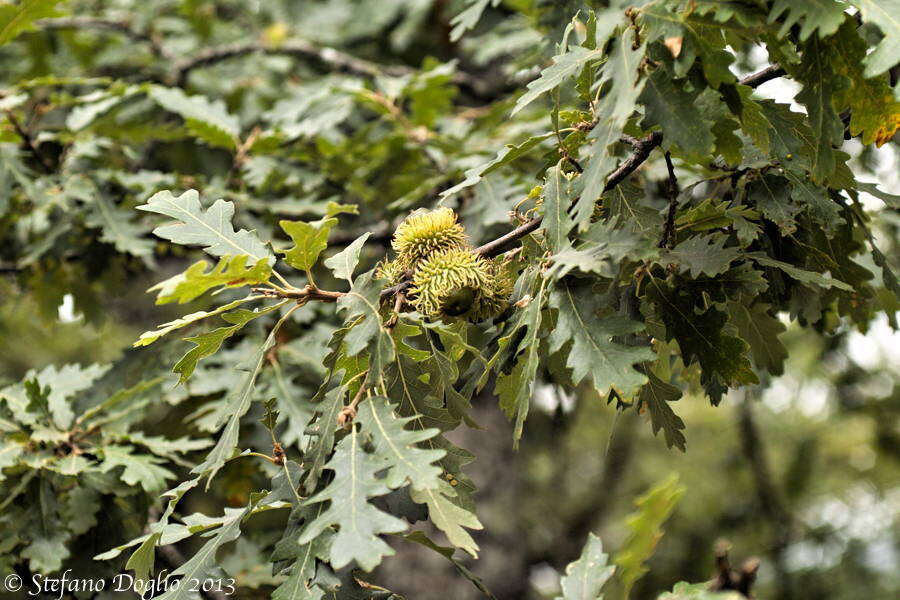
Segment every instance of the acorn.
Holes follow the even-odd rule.
[[[377,278],[386,280],[392,285],[396,284],[403,280],[407,270],[401,266],[397,260],[391,261],[386,259],[386,258],[377,264],[375,272]]]
[[[509,305],[509,300],[513,290],[514,281],[509,271],[508,265],[498,260],[493,260],[488,262],[490,269],[490,285],[483,291],[479,309],[481,319],[492,317],[504,311]]]
[[[505,308],[509,292],[506,276],[497,277],[500,272],[498,265],[479,256],[470,248],[453,248],[432,254],[418,264],[413,277],[413,284],[410,292],[411,302],[418,311],[430,318],[482,320],[498,314]]]
[[[451,208],[444,207],[431,211],[414,213],[405,219],[398,227],[391,245],[397,253],[396,267],[401,273],[407,270],[414,270],[420,262],[437,253],[451,249],[468,247],[468,240],[463,228],[457,221],[457,214]]]

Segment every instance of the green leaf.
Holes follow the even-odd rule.
[[[771,308],[768,304],[757,302],[751,306],[747,305],[748,299],[741,302],[732,301],[728,302],[729,320],[736,327],[741,338],[749,343],[752,356],[755,364],[758,368],[763,369],[774,375],[781,375],[784,370],[784,362],[788,355],[787,350],[782,342],[778,339],[778,335],[786,331],[785,325],[775,316],[770,313]]]
[[[146,541],[148,543],[142,543],[131,555],[125,565],[125,569],[134,571],[135,581],[147,581],[155,566],[155,546],[158,544],[162,534],[157,532],[150,534]],[[134,590],[142,593],[145,590]]]
[[[273,257],[272,253],[258,238],[254,232],[242,229],[235,231],[231,222],[235,209],[233,202],[218,199],[206,212],[202,208],[197,190],[188,190],[176,198],[169,190],[156,193],[148,199],[146,204],[137,207],[137,209],[169,216],[175,219],[180,223],[157,227],[153,233],[158,236],[178,244],[202,246],[207,253],[216,257],[245,254],[257,261]]]
[[[133,565],[131,558],[126,564],[126,568],[152,570],[153,564],[153,550],[159,542],[169,544],[184,538],[190,534],[182,535],[176,540],[166,535],[169,519],[183,496],[197,485],[198,481],[193,479],[181,483],[177,486],[161,494],[161,498],[168,498],[166,509],[157,521],[149,525],[150,534],[143,536],[101,554],[94,556],[94,560],[110,560],[116,557],[127,548],[139,545],[138,549],[133,554],[139,554]]]
[[[580,238],[585,241],[575,248],[571,247],[564,248],[549,259],[554,263],[547,275],[559,280],[574,268],[586,273],[594,273],[612,279],[616,277],[623,263],[630,261],[652,260],[657,258],[659,254],[656,242],[622,227],[617,219],[595,222]]]
[[[33,375],[36,379],[41,388],[49,388],[48,407],[57,427],[64,430],[71,425],[74,415],[70,400],[75,394],[87,390],[110,369],[112,365],[100,365],[96,364],[85,367],[75,364],[68,364],[58,369],[52,365]]]
[[[138,340],[133,343],[133,347],[138,347],[150,345],[162,337],[173,331],[188,326],[211,316],[224,313],[256,298],[249,295],[248,297],[234,301],[218,307],[211,311],[200,311],[186,315],[180,318],[160,325],[158,329],[142,333]]]
[[[725,228],[748,219],[758,219],[758,213],[752,209],[743,205],[729,206],[729,201],[720,201],[713,198],[708,198],[697,205],[693,207],[677,218],[675,222],[676,230],[687,230],[695,232],[700,232]]]
[[[513,337],[521,329],[525,328],[525,334],[518,346],[522,351],[510,373],[500,373],[496,380],[494,392],[498,397],[501,408],[510,419],[515,418],[513,437],[515,445],[521,437],[524,425],[529,409],[533,386],[540,360],[539,355],[539,337],[543,308],[546,301],[546,281],[541,279],[535,297],[530,299],[526,307],[520,311],[516,320],[510,329],[500,340],[501,350],[510,344]],[[501,353],[499,349],[495,359]]]
[[[815,285],[827,288],[833,287],[850,292],[854,291],[852,286],[844,282],[825,275],[824,274],[802,269],[790,264],[770,258],[761,252],[752,252],[745,255],[761,265],[774,268],[778,268],[794,279],[802,283],[807,284]]]
[[[103,460],[100,466],[101,472],[107,472],[118,467],[124,468],[120,477],[123,482],[132,486],[140,485],[147,493],[155,493],[165,488],[166,480],[175,477],[174,473],[159,465],[164,464],[163,460],[154,456],[141,454],[134,454],[134,448],[116,445],[108,445],[101,448]]]
[[[689,93],[680,86],[665,69],[657,68],[650,77],[639,99],[645,105],[646,111],[643,126],[647,128],[656,125],[660,126],[664,134],[663,147],[669,150],[675,144],[687,159],[695,163],[705,164],[713,154],[714,138],[708,121],[696,106],[697,92]]]
[[[435,489],[410,489],[410,496],[414,502],[428,505],[429,517],[433,524],[445,534],[450,543],[477,558],[478,546],[466,529],[481,530],[483,527],[475,514],[452,501],[456,493],[449,483],[440,480],[439,488]]]
[[[648,571],[645,562],[652,556],[659,541],[663,534],[662,527],[684,492],[684,488],[678,484],[678,477],[674,475],[653,488],[635,502],[637,510],[626,518],[626,525],[629,530],[629,536],[613,561],[617,567],[616,579],[621,584],[622,598],[627,598],[634,583]]]
[[[123,102],[126,98],[142,91],[142,88],[138,86],[132,86],[126,93],[119,95],[118,94],[110,96],[104,95],[97,101],[97,96],[93,93],[81,98],[85,100],[90,100],[73,108],[66,119],[66,127],[73,131],[79,131],[85,129],[94,122],[101,116],[117,105]]]
[[[857,182],[856,187],[859,191],[863,191],[876,197],[886,203],[890,207],[900,210],[900,195],[891,194],[881,190],[873,183]]]
[[[285,540],[294,550],[291,554],[294,559],[289,577],[277,588],[272,593],[271,600],[318,600],[323,597],[323,592],[320,587],[313,584],[312,579],[316,576],[317,559],[327,560],[331,536],[324,534],[305,544],[298,544],[296,535],[286,536]],[[309,511],[304,516],[308,519],[315,519],[324,507],[320,504],[315,510],[303,507],[299,510]]]
[[[752,181],[747,187],[747,195],[754,203],[757,210],[766,218],[777,226],[782,235],[790,235],[798,228],[795,218],[802,208],[791,201],[792,188],[784,178],[768,174]]]
[[[486,586],[480,577],[476,575],[458,560],[453,557],[455,548],[439,545],[432,540],[423,532],[417,530],[401,537],[408,541],[419,544],[432,550],[445,557],[452,563],[459,573],[467,579],[483,594],[490,600],[497,600],[493,594]]]
[[[198,261],[182,273],[161,282],[152,287],[148,291],[158,291],[156,304],[165,304],[173,302],[184,303],[192,301],[211,289],[220,286],[224,289],[264,283],[270,278],[272,271],[271,263],[268,259],[258,260],[249,268],[246,263],[251,258],[247,254],[228,257],[222,257],[217,264],[208,271],[209,263],[204,260]]]
[[[225,517],[220,528],[215,531],[207,542],[187,561],[171,573],[170,578],[181,578],[184,582],[197,581],[201,582],[213,577],[213,571],[216,565],[216,554],[221,547],[237,539],[241,535],[240,527],[242,522],[252,511],[261,496],[251,495],[250,503],[243,509],[226,509]],[[192,586],[187,584],[173,587],[158,597],[158,600],[189,600],[195,598],[195,592],[191,591]]]
[[[305,452],[308,474],[304,483],[304,489],[310,494],[316,487],[322,470],[333,448],[335,432],[338,427],[337,418],[344,406],[344,397],[347,393],[347,385],[331,386],[333,378],[329,377],[321,386],[319,391],[312,400],[317,418],[310,427],[310,431],[314,434],[312,447]],[[333,377],[339,381],[340,377]]]
[[[177,455],[207,448],[213,444],[211,440],[203,438],[203,439],[192,438],[185,436],[175,439],[169,439],[162,436],[149,436],[139,432],[122,435],[114,435],[117,439],[142,446],[146,448],[154,454],[172,460],[176,460]]]
[[[373,397],[360,406],[357,420],[372,437],[375,458],[382,460],[388,470],[384,477],[386,485],[394,490],[408,483],[416,490],[433,489],[439,486],[441,469],[433,463],[444,457],[446,453],[443,449],[428,449],[417,447],[418,443],[431,439],[441,432],[435,428],[406,429],[408,423],[417,421],[417,416],[398,417],[394,412],[394,408],[385,397]]]
[[[15,465],[24,452],[25,448],[24,443],[13,441],[9,436],[0,437],[0,483],[6,478],[3,473],[3,469]]]
[[[483,177],[509,164],[527,154],[534,148],[544,141],[556,136],[556,132],[549,132],[531,137],[518,145],[508,144],[498,153],[494,159],[466,171],[464,180],[458,184],[444,191],[440,195],[441,199],[446,199],[462,190],[480,183]]]
[[[547,171],[545,182],[543,186],[543,218],[541,226],[546,233],[546,238],[552,252],[557,252],[568,244],[567,236],[575,224],[568,212],[573,201],[573,195],[572,185],[561,169],[561,163],[559,163]]]
[[[677,339],[684,363],[688,365],[697,360],[702,368],[701,379],[714,404],[718,404],[725,386],[754,383],[759,383],[745,354],[748,348],[746,342],[724,331],[727,315],[712,305],[701,311],[695,305],[699,301],[693,291],[677,284],[669,284],[651,278],[647,293],[658,305],[660,314],[665,325],[667,340]]]
[[[676,584],[671,592],[662,593],[656,600],[744,600],[745,596],[737,592],[714,592],[709,590],[709,582],[704,582],[692,584],[685,582],[681,582]]]
[[[264,402],[264,414],[260,421],[263,425],[270,433],[274,437],[277,423],[279,416],[279,412],[277,408],[277,398],[272,398]]]
[[[804,85],[796,96],[796,100],[805,106],[809,117],[808,122],[812,126],[814,151],[811,157],[810,175],[813,180],[820,183],[826,181],[833,175],[837,162],[833,147],[842,145],[844,126],[834,105],[834,96],[849,85],[849,81],[844,77],[836,74],[828,58],[828,43],[814,36],[805,45],[803,51],[803,60],[795,77]]]
[[[562,280],[550,294],[550,305],[558,311],[556,326],[549,337],[550,351],[557,352],[571,341],[565,366],[572,370],[572,382],[577,385],[589,375],[596,390],[603,396],[612,388],[624,396],[630,396],[632,391],[647,382],[646,376],[634,368],[635,364],[656,358],[651,349],[645,347],[624,345],[614,340],[616,336],[634,334],[643,329],[643,325],[621,316],[600,316],[600,312],[606,305],[603,295],[594,293],[588,284],[576,287],[569,280]]]
[[[556,600],[602,600],[603,596],[600,591],[604,585],[612,576],[615,570],[615,566],[608,565],[608,555],[603,552],[602,541],[592,533],[589,533],[587,541],[578,560],[569,563],[565,569],[566,574],[560,580],[562,595]]]
[[[635,48],[633,30],[629,26],[617,36],[611,44],[607,61],[602,68],[599,85],[611,83],[612,87],[599,102],[599,108],[595,117],[596,123],[587,138],[592,141],[593,154],[586,164],[584,172],[580,178],[582,190],[577,212],[577,222],[585,224],[593,212],[594,205],[605,189],[605,180],[616,169],[617,159],[609,150],[611,145],[618,142],[622,135],[625,124],[634,111],[646,81],[640,78],[639,66],[647,48],[643,44]]]
[[[241,417],[249,410],[257,378],[265,362],[266,354],[275,343],[276,336],[288,313],[286,313],[273,327],[265,341],[253,354],[248,364],[249,368],[243,378],[239,386],[233,390],[226,398],[226,409],[221,415],[216,427],[222,426],[222,418],[228,419],[216,444],[201,464],[193,468],[190,472],[201,476],[208,475],[207,488],[215,475],[222,466],[235,455],[239,438]]]
[[[664,432],[667,448],[676,447],[682,451],[686,452],[686,441],[682,430],[686,428],[683,420],[675,414],[669,403],[679,400],[682,395],[681,390],[676,386],[662,380],[651,370],[647,370],[648,383],[641,389],[638,399],[639,405],[646,408],[650,415],[652,430],[655,436],[661,428]]]
[[[154,245],[152,241],[143,237],[149,232],[142,227],[132,222],[129,215],[133,214],[116,206],[102,193],[97,190],[91,199],[91,206],[93,210],[86,215],[85,221],[87,225],[101,229],[100,240],[113,245],[120,252],[142,257],[152,256]]]
[[[740,255],[740,249],[736,247],[723,247],[728,239],[725,235],[716,233],[703,236],[692,237],[680,243],[672,250],[662,257],[663,262],[670,261],[678,264],[682,272],[689,271],[692,278],[698,278],[702,273],[711,277],[725,272],[733,261]]]
[[[70,490],[65,498],[60,514],[70,531],[76,536],[86,533],[98,524],[98,516],[103,506],[102,496],[96,489],[85,487],[75,487]]]
[[[403,353],[398,353],[397,360],[385,370],[384,377],[388,397],[397,400],[397,415],[416,417],[415,427],[426,428],[436,428],[443,432],[454,429],[461,423],[461,416],[455,416],[454,411],[440,399],[440,382],[432,383],[433,365],[419,359],[413,359]],[[457,504],[470,509],[469,495],[474,488],[461,472],[463,466],[473,461],[474,456],[450,442],[442,434],[423,442],[423,447],[441,449],[447,453],[440,461],[440,465],[444,470],[444,476],[453,476],[456,480],[456,486],[444,488]],[[474,377],[472,383],[474,388]]]
[[[25,31],[35,29],[35,21],[44,18],[51,18],[61,16],[62,12],[55,9],[60,0],[22,0],[16,4],[8,3],[0,4],[0,46],[6,44]]]
[[[518,100],[511,114],[514,115],[526,106],[542,95],[556,88],[565,80],[576,75],[591,61],[601,57],[601,52],[597,50],[592,50],[579,46],[570,46],[566,52],[553,57],[553,64],[541,71],[540,77],[527,85],[527,91]]]
[[[799,41],[806,41],[812,33],[818,30],[818,38],[824,38],[836,32],[844,19],[844,11],[849,7],[845,2],[838,0],[806,0],[799,2],[788,0],[775,0],[768,18],[770,25],[784,15],[784,20],[778,33],[778,37],[784,37],[791,29],[795,25],[802,20],[802,25],[799,32]]]
[[[150,87],[149,96],[163,108],[175,113],[184,118],[189,131],[207,144],[232,150],[239,146],[240,125],[237,117],[229,114],[222,100],[211,101],[207,98],[199,95],[189,96],[181,89],[154,85]]]
[[[368,502],[368,498],[383,496],[391,490],[377,475],[384,467],[383,462],[363,449],[359,434],[354,427],[349,434],[336,445],[334,455],[325,467],[334,472],[334,478],[325,489],[306,501],[307,506],[329,501],[328,508],[306,525],[298,540],[300,544],[308,544],[332,526],[339,528],[332,541],[330,552],[330,563],[333,568],[340,569],[354,561],[366,571],[370,571],[380,563],[383,557],[393,555],[394,551],[380,538],[379,534],[400,532],[408,528],[405,522],[377,508]]]
[[[378,374],[384,366],[394,359],[394,346],[390,333],[383,324],[379,310],[381,286],[381,280],[374,279],[374,272],[370,271],[358,277],[353,284],[349,292],[338,300],[338,311],[346,313],[344,322],[354,324],[344,338],[347,356],[352,357],[367,349],[369,353],[369,369],[374,374]]]
[[[360,236],[343,250],[322,262],[325,266],[332,270],[336,278],[344,279],[353,284],[352,278],[353,273],[359,261],[359,254],[365,242],[371,234],[371,232],[366,232]]]
[[[872,23],[878,26],[884,35],[883,39],[867,57],[864,61],[866,68],[865,77],[873,77],[887,70],[900,63],[900,0],[851,0],[859,8],[865,22]]]
[[[805,116],[799,113],[791,111],[789,105],[776,103],[768,100],[760,100],[758,104],[762,115],[769,124],[768,132],[771,144],[772,155],[776,157],[786,170],[793,170],[804,172],[811,170],[817,149],[814,135]]]
[[[873,259],[876,265],[882,269],[882,280],[885,287],[892,292],[900,300],[900,281],[897,276],[892,270],[887,258],[874,243],[874,239],[870,236],[870,243],[872,250]]]
[[[27,559],[31,570],[36,573],[52,573],[60,569],[64,560],[68,558],[71,554],[66,544],[70,535],[64,531],[57,531],[50,534],[36,533],[30,544],[20,551],[21,558]]]
[[[179,383],[184,383],[191,377],[199,361],[217,352],[220,348],[224,341],[239,331],[249,322],[280,308],[284,302],[256,310],[239,309],[222,314],[222,319],[232,324],[227,327],[222,327],[206,333],[186,338],[184,340],[196,344],[173,366],[173,372],[180,374]]]
[[[450,42],[457,42],[463,35],[467,31],[474,28],[481,18],[482,14],[489,4],[497,6],[501,0],[468,0],[467,5],[461,12],[454,16],[450,23],[453,27],[450,33]]]
[[[339,221],[335,218],[326,218],[311,223],[283,220],[278,223],[284,231],[289,235],[294,243],[293,247],[284,252],[286,262],[295,269],[309,271],[315,264],[320,254],[327,246],[327,239],[331,230]]]

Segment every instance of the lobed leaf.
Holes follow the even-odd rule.
[[[211,255],[218,257],[243,254],[248,255],[255,261],[273,258],[273,253],[258,238],[254,232],[242,229],[235,231],[231,222],[235,209],[234,203],[220,199],[205,211],[202,207],[197,190],[189,190],[177,197],[167,190],[156,193],[137,209],[169,216],[180,222],[158,227],[152,232],[157,236],[177,244],[202,246],[205,251]]]

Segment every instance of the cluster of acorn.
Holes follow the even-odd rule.
[[[393,261],[386,261],[379,265],[378,276],[394,284],[410,278],[412,283],[407,295],[408,300],[421,314],[434,319],[461,319],[478,321],[497,315],[507,307],[511,288],[511,280],[501,262],[483,258],[476,253],[452,209],[444,207],[431,211],[418,211],[406,218],[396,229],[391,245],[398,255]]]

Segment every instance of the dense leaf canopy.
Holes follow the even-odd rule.
[[[896,131],[900,128],[900,5],[894,0],[739,1],[335,0],[308,2],[17,0],[0,4],[0,255],[4,363],[0,388],[0,570],[29,574],[73,569],[105,578],[127,569],[141,579],[164,568],[188,581],[236,576],[241,591],[281,598],[399,598],[408,561],[454,572],[453,588],[410,588],[411,597],[494,597],[489,582],[503,581],[499,597],[722,599],[745,598],[759,563],[732,573],[720,552],[719,575],[709,584],[711,541],[743,518],[750,532],[739,551],[764,557],[759,584],[785,598],[819,598],[823,578],[800,586],[797,564],[818,551],[821,578],[851,542],[794,514],[835,492],[830,482],[809,493],[809,447],[818,439],[808,422],[770,420],[773,438],[785,427],[786,490],[774,483],[754,405],[831,361],[818,378],[836,386],[841,406],[876,432],[874,450],[827,445],[834,461],[879,459],[870,483],[897,528],[897,363],[837,366],[835,355],[870,331],[897,328],[900,256]],[[900,589],[893,539],[863,566],[848,566],[832,598],[872,597]],[[687,559],[655,567],[650,562],[679,499],[698,483],[719,521],[696,508],[692,527],[673,521]],[[509,514],[515,519],[506,541],[528,555],[520,570],[482,572],[476,559]],[[513,509],[476,489],[477,459],[520,469]],[[626,470],[635,474],[621,509],[634,511],[607,535],[594,536]],[[708,410],[738,412],[738,434],[710,433]],[[164,600],[194,597],[184,585],[161,593]],[[771,540],[755,539],[757,522],[773,524]],[[663,476],[690,461],[698,475]],[[721,508],[741,506],[755,493],[748,517]],[[750,475],[735,471],[741,455]]]

